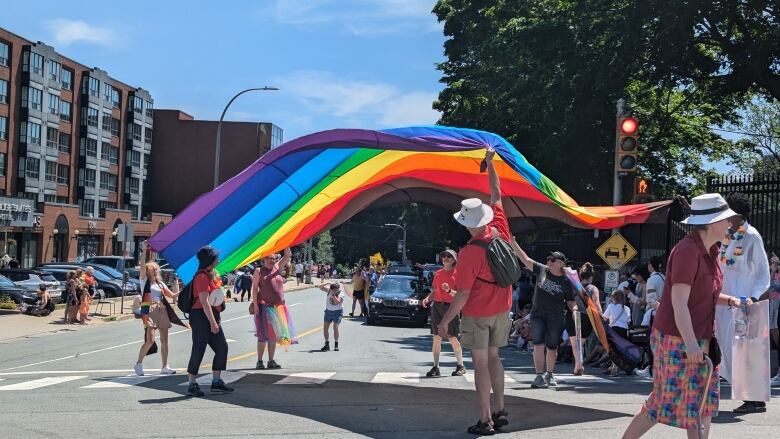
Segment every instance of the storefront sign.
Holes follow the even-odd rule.
[[[33,227],[35,223],[35,215],[33,214],[35,210],[35,200],[26,199],[0,197],[0,225],[15,227]]]

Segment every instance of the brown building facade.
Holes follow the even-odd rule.
[[[152,151],[153,117],[153,101],[149,92],[114,79],[100,68],[91,68],[58,54],[54,48],[41,42],[33,42],[0,28],[0,197],[0,211],[7,207],[8,216],[0,212],[1,251],[18,260],[24,268],[52,260],[70,261],[95,255],[122,254],[114,232],[119,224],[132,224],[136,240],[129,248],[133,254],[138,243],[155,232],[171,219],[170,215],[152,213],[145,193]]]
[[[150,210],[158,212],[169,212],[175,215],[201,195],[213,190],[216,136],[218,122],[197,120],[180,110],[154,110],[155,136],[150,168],[150,186],[154,188],[148,195]],[[223,122],[221,133],[221,147],[219,177],[220,184],[239,173],[270,149],[282,144],[283,130],[272,123],[234,122]]]

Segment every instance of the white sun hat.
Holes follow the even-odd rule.
[[[720,194],[715,193],[711,193],[698,196],[692,199],[690,216],[681,222],[684,224],[693,225],[707,225],[739,215],[731,209],[726,201]]]
[[[461,206],[462,204],[461,210],[453,215],[457,222],[468,228],[477,228],[487,225],[494,218],[494,213],[491,207],[487,205],[477,198],[471,198],[462,201]]]

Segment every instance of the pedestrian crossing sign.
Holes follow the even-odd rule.
[[[618,233],[613,235],[597,249],[597,253],[611,269],[618,270],[637,255],[637,251],[634,248],[621,234]]]

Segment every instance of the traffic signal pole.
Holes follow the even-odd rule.
[[[617,206],[621,204],[621,193],[620,176],[618,172],[619,153],[620,143],[620,121],[624,114],[625,110],[625,100],[622,98],[617,101],[616,109],[615,140],[614,156],[615,164],[613,167],[613,206]],[[620,230],[617,228],[611,231],[613,235],[617,234]]]

